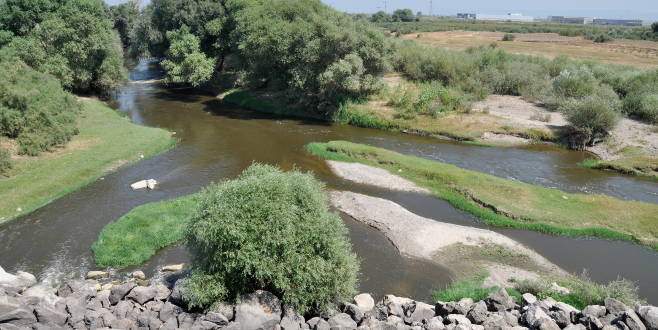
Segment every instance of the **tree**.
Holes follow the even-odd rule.
[[[414,12],[410,9],[399,9],[395,10],[392,16],[392,20],[398,22],[411,22],[416,20],[416,18],[413,13]]]
[[[652,31],[656,34],[658,34],[658,22],[653,22],[655,23],[652,23],[651,27]]]
[[[120,40],[108,15],[107,8],[101,0],[71,0],[63,1],[41,0],[11,0],[3,4],[12,6],[0,15],[3,28],[15,35],[7,45],[16,56],[38,71],[51,74],[58,78],[64,87],[72,91],[105,93],[117,87],[125,77],[125,70],[123,66],[123,55]],[[36,6],[30,9],[31,4]]]
[[[385,12],[383,11],[378,11],[372,15],[370,20],[373,22],[378,23],[383,23],[391,21],[391,16]]]
[[[161,63],[166,73],[166,81],[173,83],[186,83],[196,87],[210,79],[214,71],[214,63],[213,59],[206,57],[206,55],[200,51],[199,40],[196,36],[192,34],[187,26],[183,26],[181,29],[167,32],[167,38],[170,44],[167,54],[167,58]]]
[[[114,29],[116,29],[121,39],[124,49],[128,48],[132,44],[131,39],[133,30],[140,14],[140,4],[139,0],[130,0],[127,2],[110,7],[110,11],[114,24]]]

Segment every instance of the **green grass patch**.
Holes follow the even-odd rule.
[[[476,301],[482,300],[488,297],[493,292],[497,290],[495,287],[483,288],[483,283],[489,274],[485,273],[478,274],[470,278],[463,279],[452,283],[444,289],[437,290],[433,292],[432,297],[435,301],[444,301],[442,302],[458,301],[464,298],[470,298]]]
[[[658,180],[658,159],[656,158],[644,156],[633,156],[629,157],[623,157],[619,159],[611,161],[605,161],[597,159],[586,159],[578,165],[587,168],[602,170],[609,170],[625,174],[649,177]]]
[[[175,145],[175,141],[166,130],[141,126],[132,123],[101,102],[93,100],[82,100],[83,106],[78,125],[80,131],[66,147],[51,153],[43,153],[37,157],[23,157],[15,160],[7,178],[0,178],[0,223],[28,213],[88,184],[110,171],[114,170],[122,165],[140,160],[140,156],[149,157],[169,149]]]
[[[486,223],[493,226],[537,231],[548,234],[576,237],[590,237],[637,242],[654,247],[658,241],[658,205],[633,201],[626,201],[603,195],[583,194],[574,194],[497,177],[479,172],[467,170],[448,164],[405,155],[379,148],[342,141],[334,141],[326,143],[312,143],[306,147],[311,153],[326,159],[357,162],[386,169],[431,190],[436,196],[447,201],[457,208],[473,214]]]
[[[119,219],[105,226],[99,235],[98,239],[92,246],[95,261],[98,266],[105,267],[124,268],[128,266],[143,264],[159,250],[182,240],[190,217],[196,208],[196,195],[190,195],[181,198],[142,205],[134,209]]]

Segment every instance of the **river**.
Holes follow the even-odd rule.
[[[115,107],[139,124],[165,128],[175,132],[180,141],[176,149],[117,171],[24,217],[0,226],[0,265],[11,271],[26,270],[45,278],[76,276],[93,267],[90,247],[104,226],[140,204],[177,197],[197,191],[210,183],[234,177],[254,161],[279,165],[284,169],[298,168],[312,171],[331,188],[351,190],[390,199],[421,215],[442,221],[484,227],[476,219],[435,198],[408,193],[392,192],[349,183],[335,177],[321,160],[310,156],[304,150],[304,145],[316,141],[343,140],[369,144],[441,161],[507,178],[575,192],[608,194],[619,198],[658,203],[658,184],[650,180],[581,168],[576,164],[590,155],[544,146],[517,148],[482,147],[443,141],[436,139],[319,122],[270,116],[223,104],[214,97],[182,89],[165,89],[154,84],[129,83],[116,94]],[[495,229],[532,248],[566,270],[578,273],[586,269],[595,281],[610,281],[620,276],[637,282],[643,296],[653,303],[658,302],[658,254],[643,247],[624,242],[557,237],[524,231]],[[361,290],[380,295],[388,292],[427,300],[432,289],[445,286],[453,275],[445,268],[429,263],[402,257],[382,234],[344,216],[356,253],[362,259]],[[188,261],[188,253],[180,246],[163,250],[140,268],[152,275],[162,264]],[[157,77],[157,70],[142,62],[130,75],[137,81]],[[154,191],[131,191],[129,184],[147,178],[154,178],[160,182]]]

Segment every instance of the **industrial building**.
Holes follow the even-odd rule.
[[[509,13],[505,15],[500,15],[482,14],[476,13],[478,14],[468,13],[458,13],[456,18],[463,19],[470,19],[488,21],[494,21],[517,22],[534,22],[534,17],[529,16],[525,16],[521,14],[517,13]]]
[[[590,17],[575,17],[555,16],[548,16],[548,21],[553,23],[570,24],[592,24],[594,19]]]

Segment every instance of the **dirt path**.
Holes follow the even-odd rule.
[[[473,111],[485,113],[496,116],[508,121],[509,125],[531,128],[536,128],[556,130],[569,124],[560,112],[552,112],[524,100],[520,97],[511,96],[491,95],[486,100],[473,104]],[[639,151],[643,154],[650,157],[658,157],[658,129],[654,126],[626,118],[622,118],[606,142],[587,148],[587,150],[597,155],[603,160],[615,160],[620,158],[631,148]],[[484,134],[483,139],[492,142],[496,142],[500,139],[499,134]],[[522,143],[523,141],[516,138],[517,142]]]
[[[401,254],[411,257],[428,260],[441,264],[459,274],[477,272],[485,268],[490,272],[489,282],[498,285],[506,285],[510,279],[536,279],[540,274],[551,273],[564,273],[560,268],[532,250],[506,236],[487,230],[441,222],[419,216],[391,201],[350,192],[331,192],[331,201],[336,208],[357,220],[379,230],[388,238]],[[505,258],[492,258],[489,251],[506,251],[500,254],[513,255],[516,260],[525,259],[524,263],[508,264],[504,262]]]
[[[416,185],[412,182],[400,177],[391,174],[386,170],[357,163],[351,163],[332,161],[327,161],[330,168],[335,174],[342,178],[361,184],[374,185],[383,188],[393,190],[423,193],[429,193],[429,191]]]

